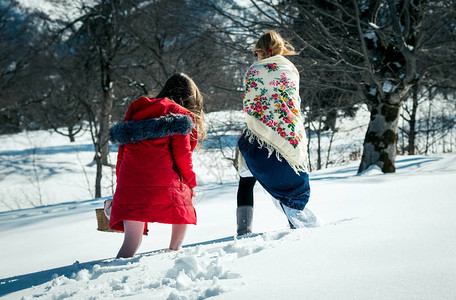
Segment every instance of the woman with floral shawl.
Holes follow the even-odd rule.
[[[271,29],[261,36],[253,49],[258,60],[250,66],[245,75],[245,89],[243,106],[247,127],[238,141],[238,146],[243,159],[237,196],[237,235],[252,234],[253,204],[253,187],[257,180],[273,198],[276,205],[284,212],[287,217],[291,228],[314,227],[318,225],[315,215],[305,207],[310,198],[310,190],[308,170],[308,160],[304,122],[300,109],[299,84],[299,73],[295,66],[283,56],[296,54],[292,46],[277,33]]]

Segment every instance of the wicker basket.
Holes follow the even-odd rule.
[[[121,233],[121,231],[111,229],[109,225],[109,221],[106,216],[103,208],[99,209],[95,209],[98,226],[97,230],[99,231],[108,232],[117,232]]]

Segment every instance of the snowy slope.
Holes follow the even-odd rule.
[[[84,131],[78,134],[74,143],[70,143],[68,139],[52,131],[40,130],[9,135],[0,135],[0,211],[28,208],[38,206],[85,200],[94,198],[94,187],[96,167],[93,163],[94,151],[89,131]],[[237,181],[237,174],[231,162],[223,157],[234,157],[233,151],[239,135],[239,129],[242,125],[243,116],[241,111],[225,111],[207,114],[206,119],[210,133],[202,149],[194,153],[194,163],[199,185],[216,183],[220,184],[233,183]],[[356,117],[352,119],[346,118],[341,120],[338,125],[339,130],[332,142],[332,147],[330,159],[332,165],[346,164],[350,159],[353,153],[360,153],[365,132],[365,125],[369,117],[365,109],[360,109]],[[105,167],[103,170],[102,195],[112,195],[115,188],[115,176],[113,168]],[[316,150],[316,137],[311,137],[310,157],[313,167],[317,159]],[[327,135],[322,135],[323,156],[326,157],[331,137]],[[117,149],[112,146],[110,158],[111,164],[115,165],[117,153]],[[232,131],[233,124],[237,131]],[[220,148],[224,151],[223,155]]]
[[[0,295],[7,299],[67,299],[108,299],[124,297],[128,299],[204,299],[213,295],[215,299],[456,299],[456,203],[454,195],[456,191],[456,154],[427,156],[398,157],[398,173],[385,175],[372,170],[362,175],[356,175],[357,164],[311,173],[312,197],[309,207],[320,217],[323,226],[312,229],[288,230],[283,216],[272,204],[269,197],[260,186],[256,187],[254,230],[265,234],[246,239],[221,241],[182,249],[178,252],[158,253],[153,251],[167,248],[169,239],[169,225],[151,224],[151,232],[145,239],[136,258],[121,260],[111,260],[121,243],[122,234],[97,232],[94,209],[102,206],[102,199],[68,203],[0,213],[0,278]],[[186,239],[187,244],[233,236],[235,229],[235,184],[217,185],[205,185],[200,201],[196,205],[199,225],[191,227]]]

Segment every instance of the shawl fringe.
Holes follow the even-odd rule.
[[[128,121],[115,124],[110,129],[110,140],[113,144],[122,145],[129,143],[136,143],[143,140],[164,138],[176,134],[185,135],[192,132],[192,130],[195,126],[191,117],[187,115],[175,114],[170,114],[160,117],[137,121]]]
[[[248,129],[244,129],[244,134],[248,141],[251,143],[257,142],[258,143],[260,147],[258,148],[266,148],[268,151],[268,157],[269,157],[274,154],[275,154],[278,161],[282,161],[282,159],[285,159],[288,163],[295,173],[299,175],[299,172],[302,172],[309,173],[309,169],[307,165],[300,165],[291,163],[290,160],[283,156],[278,149],[271,144],[264,140],[264,137],[261,137],[257,135],[252,131]]]

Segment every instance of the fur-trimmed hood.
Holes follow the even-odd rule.
[[[187,115],[177,114],[169,114],[161,117],[137,121],[129,121],[116,124],[110,128],[110,141],[114,144],[122,145],[129,143],[135,143],[142,140],[163,138],[176,134],[186,135],[191,132],[195,125],[191,117]]]

